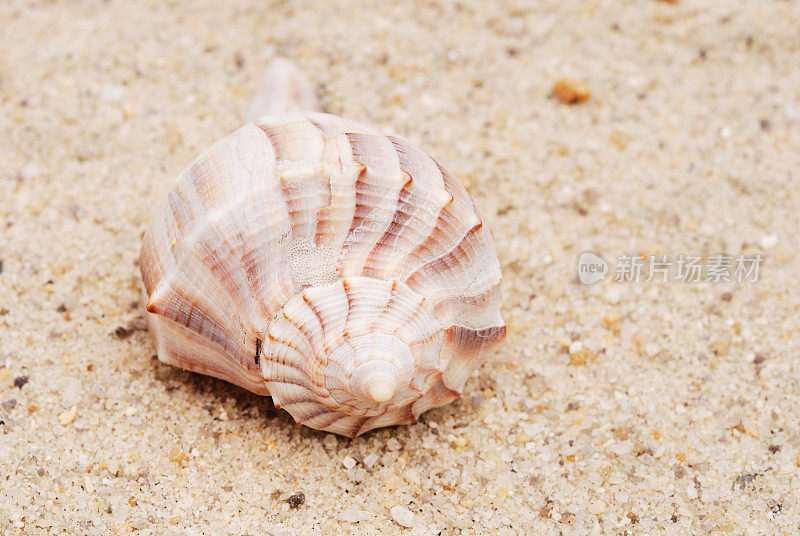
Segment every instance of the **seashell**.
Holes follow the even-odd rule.
[[[275,406],[287,410],[299,424],[352,437],[378,427],[415,422],[421,413],[457,398],[469,376],[486,358],[488,350],[505,336],[505,326],[499,310],[500,267],[491,238],[466,190],[437,161],[409,142],[337,116],[313,112],[285,112],[259,118],[214,144],[184,170],[157,210],[144,237],[140,260],[149,327],[161,361],[195,372],[210,375],[273,398]]]

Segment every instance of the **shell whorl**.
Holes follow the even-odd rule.
[[[354,436],[376,427],[414,421],[421,413],[455,398],[490,346],[503,338],[505,328],[499,309],[500,268],[490,236],[464,188],[426,153],[400,138],[385,136],[364,125],[322,113],[287,113],[250,122],[200,155],[182,174],[155,215],[144,240],[140,262],[151,329],[162,361],[230,381],[258,393],[269,394],[298,421],[318,429]]]

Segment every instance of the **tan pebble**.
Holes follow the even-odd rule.
[[[10,378],[10,371],[6,368],[0,368],[0,380],[6,380]]]
[[[174,447],[168,454],[168,458],[173,462],[180,466],[184,466],[188,458],[187,454],[183,450],[178,447]]]
[[[649,341],[649,336],[645,332],[639,331],[633,336],[633,340],[637,346],[641,348],[646,345]]]
[[[800,453],[799,451],[796,455],[796,464],[799,468],[800,466]]]
[[[680,0],[657,0],[663,3],[673,4],[677,4]]]
[[[466,446],[468,442],[467,442],[466,438],[459,436],[455,437],[452,437],[451,442],[454,446],[458,448],[462,448]]]
[[[570,354],[571,364],[578,366],[585,365],[588,361],[593,361],[597,358],[597,354],[593,352],[586,350],[581,350]]]
[[[623,135],[617,131],[613,131],[609,136],[609,141],[616,147],[620,150],[624,150],[627,145],[627,141]]]
[[[519,364],[519,359],[517,355],[515,354],[510,354],[512,355],[507,356],[505,360],[505,364],[506,366],[509,370],[513,370],[517,368]]]
[[[596,515],[602,514],[606,510],[606,505],[603,501],[598,499],[593,501],[589,505],[588,510],[591,514]]]
[[[68,265],[61,264],[57,264],[52,267],[52,271],[53,275],[58,276],[60,276],[67,272],[70,268]]]
[[[532,439],[531,436],[523,432],[524,433],[520,433],[517,437],[517,442],[523,444],[528,442]]]
[[[182,136],[179,131],[172,130],[165,135],[165,142],[170,154],[174,154],[177,148],[183,144],[183,140]]]
[[[656,13],[654,18],[656,22],[664,24],[672,24],[675,20],[674,14],[670,11],[662,10],[656,11]]]
[[[617,329],[622,317],[619,312],[614,311],[605,315],[604,320],[608,329]]]
[[[571,104],[577,104],[588,100],[591,96],[589,89],[583,82],[569,78],[561,78],[554,83],[553,88],[553,92],[556,97],[564,103]]]
[[[730,347],[730,341],[722,339],[718,339],[711,342],[711,348],[715,355],[721,356],[728,354]]]
[[[58,419],[61,425],[65,426],[73,422],[77,414],[77,406],[73,405],[71,408],[58,415]]]

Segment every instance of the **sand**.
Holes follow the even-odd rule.
[[[800,366],[798,337],[800,221],[800,5],[797,1],[563,2],[155,2],[26,2],[0,2],[0,531],[4,534],[499,534],[745,534],[796,534],[800,528]],[[325,109],[407,137],[443,161],[466,184],[492,231],[504,269],[503,310],[509,326],[507,340],[468,383],[462,400],[426,414],[417,425],[376,431],[351,441],[301,427],[266,400],[221,382],[160,365],[142,322],[136,261],[142,233],[154,205],[184,166],[209,144],[237,127],[265,63],[276,53],[291,58],[319,82]],[[621,255],[716,256],[762,255],[758,282],[615,282],[613,263]],[[613,264],[606,281],[588,287],[576,281],[577,256],[589,249]],[[561,77],[585,83],[590,99],[568,106],[550,94]]]

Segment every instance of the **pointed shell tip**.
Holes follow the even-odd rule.
[[[374,401],[379,403],[388,401],[393,397],[396,387],[395,383],[390,380],[385,378],[380,379],[375,381],[368,386],[367,390],[370,396]]]

